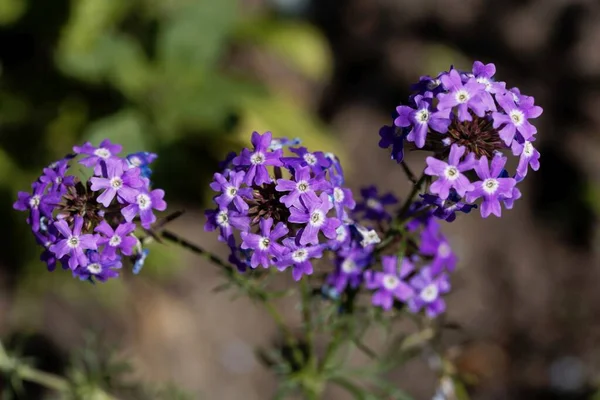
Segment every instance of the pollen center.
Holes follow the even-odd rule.
[[[121,178],[119,177],[114,177],[110,180],[110,184],[112,188],[117,190],[121,188],[123,186],[123,182]]]
[[[439,290],[438,292],[438,287],[434,284],[430,284],[421,291],[420,296],[422,300],[428,303],[433,302],[438,296]]]
[[[488,178],[483,181],[483,190],[488,194],[492,194],[496,192],[499,186],[499,183],[497,179],[492,178]]]
[[[225,227],[229,225],[229,221],[228,214],[227,210],[221,210],[217,215],[216,217],[216,221],[218,225],[223,226]]]
[[[462,89],[456,92],[455,97],[456,101],[461,104],[468,102],[468,101],[470,98],[469,94],[466,90]]]
[[[67,240],[67,246],[71,248],[77,248],[79,245],[79,237],[77,236],[70,236]]]
[[[310,224],[318,227],[324,224],[325,216],[322,211],[318,210],[314,210],[316,211],[313,211],[310,217]]]
[[[29,203],[30,207],[35,209],[38,208],[41,200],[41,198],[39,195],[35,195],[30,198]]]
[[[264,163],[266,158],[265,159],[265,155],[261,152],[255,152],[250,158],[250,162],[254,165],[260,165]]]
[[[520,126],[523,122],[525,118],[524,119],[524,114],[519,110],[512,110],[509,114],[509,115],[515,126]]]
[[[145,194],[142,193],[137,196],[137,203],[140,209],[143,210],[149,209],[151,206],[151,200],[149,196]]]
[[[427,120],[428,122],[430,116],[429,111],[425,109],[418,110],[415,116],[417,121],[422,124],[427,123]]]
[[[345,273],[349,274],[355,272],[358,268],[355,262],[352,258],[346,258],[341,264],[341,270]]]
[[[264,238],[261,238],[258,244],[259,249],[264,251],[268,249],[270,244],[270,239],[266,237],[262,237]]]
[[[308,191],[310,187],[308,182],[306,181],[301,181],[297,183],[297,189],[302,193],[304,193]]]
[[[460,173],[456,167],[454,166],[447,166],[444,171],[444,174],[447,179],[453,181],[459,178],[460,174]]]
[[[229,197],[234,197],[236,196],[238,191],[237,188],[233,187],[229,187],[227,190],[227,193]]]
[[[308,153],[303,156],[304,161],[310,166],[314,166],[317,162],[317,158],[312,154],[310,153]]]
[[[298,249],[292,253],[292,258],[296,263],[300,263],[306,261],[308,257],[308,252],[304,249]]]
[[[344,200],[345,196],[343,191],[341,188],[337,187],[335,187],[333,193],[334,201],[338,203],[340,203]]]
[[[102,272],[102,266],[98,263],[92,263],[87,266],[87,270],[91,273],[94,274],[98,274]]]
[[[121,237],[118,235],[114,235],[110,238],[109,243],[109,245],[113,247],[116,247],[120,245],[122,241]]]
[[[366,204],[367,208],[374,210],[379,210],[383,209],[383,206],[379,200],[373,198],[369,198],[368,200],[367,198]]]
[[[526,141],[524,145],[523,152],[527,157],[531,157],[533,153],[533,147],[531,142],[527,141]]]
[[[104,148],[99,148],[94,151],[94,153],[95,155],[101,158],[106,159],[110,157],[111,156],[111,152],[108,149]]]
[[[382,281],[384,288],[388,290],[389,291],[396,289],[399,284],[400,283],[398,278],[394,275],[385,275]]]

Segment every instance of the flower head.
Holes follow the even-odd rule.
[[[403,259],[401,265],[398,266],[398,256],[382,256],[382,262],[383,272],[366,271],[366,283],[368,289],[376,290],[372,298],[373,305],[382,307],[385,310],[390,310],[395,300],[406,302],[413,296],[413,289],[405,282],[405,278],[415,269],[412,263],[406,259]]]

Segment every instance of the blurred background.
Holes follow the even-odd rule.
[[[264,311],[242,299],[232,300],[230,294],[212,292],[223,280],[214,267],[172,246],[154,245],[142,274],[91,287],[60,271],[47,273],[22,214],[11,209],[18,190],[27,190],[43,167],[67,153],[74,144],[108,138],[124,144],[126,151],[149,150],[161,155],[155,166],[155,186],[165,188],[171,210],[186,209],[186,216],[173,223],[173,230],[217,253],[225,252],[214,235],[204,233],[202,210],[212,196],[207,184],[222,156],[246,143],[251,132],[271,130],[277,136],[300,137],[310,149],[336,152],[344,163],[349,185],[354,189],[374,182],[401,197],[409,188],[400,168],[377,146],[379,126],[391,122],[391,112],[408,96],[411,82],[454,66],[470,70],[473,60],[496,63],[499,79],[534,97],[545,113],[536,121],[542,168],[520,184],[524,197],[500,219],[469,215],[443,227],[461,260],[449,299],[448,321],[460,327],[443,335],[447,352],[462,373],[476,378],[468,388],[473,399],[592,399],[600,378],[600,261],[597,218],[600,201],[600,2],[579,0],[52,0],[0,0],[0,271],[0,338],[25,355],[37,357],[40,368],[62,374],[72,354],[96,336],[134,366],[134,377],[151,382],[172,382],[200,399],[269,399],[276,384],[273,376],[256,360],[253,349],[273,343],[277,331]],[[418,399],[431,399],[438,382],[422,357],[394,372],[389,378]],[[422,168],[423,156],[409,153],[408,162],[415,170]],[[331,388],[327,399],[346,399],[345,395]],[[283,305],[292,321],[297,317],[292,303]],[[29,398],[41,398],[42,393],[30,387]]]

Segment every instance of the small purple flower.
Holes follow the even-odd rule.
[[[119,276],[119,273],[114,270],[122,268],[122,264],[120,258],[112,259],[106,256],[106,254],[95,251],[88,251],[87,255],[89,262],[86,266],[82,266],[73,271],[74,276],[78,277],[82,280],[88,280],[92,279],[104,282],[111,278],[115,278]]]
[[[395,119],[394,124],[399,127],[412,127],[406,138],[409,141],[414,142],[419,149],[424,147],[428,129],[430,128],[439,133],[446,133],[450,124],[450,108],[438,111],[433,108],[432,101],[432,92],[427,92],[425,96],[419,95],[415,96],[414,101],[418,109],[407,106],[397,106],[398,117]]]
[[[52,214],[60,200],[60,194],[57,193],[43,194],[47,185],[36,182],[32,184],[33,194],[25,192],[18,192],[18,200],[13,204],[13,208],[20,211],[30,210],[30,214],[28,218],[28,222],[31,226],[34,233],[40,230],[40,219],[42,215],[52,219]]]
[[[248,232],[241,232],[242,242],[241,249],[252,249],[253,253],[250,260],[250,264],[251,268],[256,268],[260,265],[267,269],[271,264],[271,257],[281,258],[285,254],[288,249],[284,246],[278,243],[277,240],[290,232],[283,222],[279,222],[272,231],[273,219],[269,218],[260,221],[260,234],[255,234]]]
[[[332,153],[324,153],[325,158],[331,163],[327,170],[329,174],[330,181],[333,185],[340,186],[344,184],[345,179],[343,170],[340,162],[338,158]]]
[[[385,149],[391,147],[391,159],[395,160],[398,163],[402,163],[404,156],[404,140],[406,136],[403,129],[401,130],[395,126],[384,125],[380,130],[379,133],[380,136],[379,147]],[[398,129],[401,132],[397,132]]]
[[[87,167],[94,167],[96,175],[100,172],[99,163],[102,160],[106,161],[110,159],[118,159],[117,154],[121,152],[122,146],[118,144],[112,144],[109,139],[106,139],[101,142],[99,147],[94,147],[90,142],[86,142],[83,146],[74,146],[73,151],[78,154],[84,154],[88,156],[80,160],[79,163]]]
[[[414,294],[413,290],[404,280],[414,269],[412,263],[404,258],[398,271],[398,256],[382,256],[382,262],[383,272],[374,272],[369,270],[365,274],[367,289],[377,289],[372,298],[372,304],[376,306],[380,306],[385,310],[391,309],[393,305],[394,299],[404,302],[408,301]]]
[[[100,233],[105,236],[99,238],[97,244],[106,246],[102,252],[103,255],[112,260],[117,256],[117,250],[119,250],[125,255],[132,255],[134,246],[137,244],[138,240],[129,234],[135,230],[136,226],[134,223],[125,223],[121,224],[114,230],[106,221],[102,221],[95,229],[94,231]]]
[[[129,168],[139,168],[141,172],[141,176],[146,178],[150,178],[152,171],[148,166],[158,158],[157,154],[148,152],[136,152],[138,153],[133,153],[126,156],[126,161]]]
[[[338,187],[334,187],[332,191],[331,196],[337,216],[340,220],[344,219],[347,215],[345,208],[352,210],[356,207],[356,203],[353,198],[353,195],[351,190],[347,188]]]
[[[249,207],[244,198],[252,198],[252,188],[241,188],[245,175],[244,171],[237,171],[239,172],[230,171],[228,181],[223,174],[217,173],[214,174],[214,180],[210,185],[212,189],[223,193],[215,198],[215,202],[222,208],[226,208],[233,202],[237,210],[242,213],[246,212]]]
[[[514,100],[512,94],[507,94],[496,96],[496,99],[505,113],[497,112],[492,113],[493,123],[493,127],[496,129],[504,125],[498,132],[500,137],[504,141],[507,146],[511,146],[516,133],[519,132],[525,140],[531,140],[537,131],[536,127],[527,120],[539,117],[544,110],[540,107],[527,103],[523,105],[521,104],[517,105]]]
[[[512,151],[515,156],[519,155],[520,157],[519,162],[517,168],[516,180],[521,181],[527,174],[529,165],[535,171],[539,170],[540,165],[539,158],[540,158],[540,154],[538,150],[534,148],[532,142],[526,140],[522,143],[515,139],[512,143]]]
[[[137,194],[134,199],[135,202],[123,208],[121,212],[127,222],[131,222],[138,214],[140,217],[142,226],[147,229],[156,221],[156,217],[152,211],[152,209],[160,211],[165,211],[167,204],[163,199],[165,192],[161,189],[155,189],[150,192],[142,191]]]
[[[515,186],[512,191],[511,196],[511,197],[500,196],[500,198],[503,202],[505,206],[506,209],[512,209],[514,205],[514,202],[519,199],[522,195],[519,189]]]
[[[52,272],[55,270],[57,262],[58,261],[54,253],[49,250],[50,246],[52,246],[56,241],[55,229],[53,227],[52,232],[35,232],[34,235],[38,244],[44,247],[44,250],[39,259],[47,264],[48,271]]]
[[[338,252],[335,262],[336,270],[328,276],[326,281],[328,285],[334,287],[337,293],[341,293],[349,286],[354,289],[358,287],[363,282],[364,276],[363,272],[365,267],[372,261],[372,249],[366,249],[359,246],[352,246],[343,249]]]
[[[218,209],[216,210],[206,210],[204,215],[208,218],[204,228],[207,231],[213,231],[218,228],[220,229],[220,234],[218,238],[221,241],[227,242],[233,234],[233,227],[243,232],[250,230],[250,218],[237,212],[227,209]]]
[[[373,185],[361,189],[361,194],[363,198],[363,201],[357,204],[353,212],[357,214],[361,212],[365,213],[363,218],[374,221],[391,220],[391,215],[385,210],[385,206],[389,205],[398,204],[398,199],[391,193],[387,193],[383,195],[379,196],[377,187]]]
[[[502,94],[506,92],[506,84],[503,82],[495,82],[492,78],[496,72],[496,68],[493,63],[485,64],[479,61],[475,61],[473,65],[472,71],[476,81],[484,85],[486,90],[480,93],[481,98],[488,111],[497,111],[496,105],[492,94]]]
[[[73,230],[71,230],[65,220],[56,221],[54,225],[64,238],[57,242],[49,248],[56,256],[59,260],[65,256],[69,255],[68,265],[72,271],[79,266],[85,266],[89,263],[84,251],[85,249],[97,250],[97,236],[90,234],[81,234],[84,220],[81,216],[76,216],[74,222]]]
[[[296,243],[295,238],[286,238],[282,243],[288,249],[285,253],[276,263],[277,268],[281,271],[287,269],[287,267],[292,266],[292,276],[295,281],[299,281],[303,275],[309,275],[313,273],[312,258],[322,258],[323,248],[321,245],[313,246],[301,246]]]
[[[289,192],[289,194],[282,196],[280,200],[284,204],[289,208],[293,205],[297,207],[301,207],[300,199],[305,204],[319,200],[315,191],[328,189],[330,185],[324,178],[324,174],[322,172],[313,178],[311,176],[311,168],[300,166],[294,169],[294,180],[282,179],[278,179],[275,189],[280,192]]]
[[[282,150],[268,151],[272,140],[272,136],[271,132],[266,132],[262,135],[253,131],[251,141],[254,147],[253,151],[244,148],[240,155],[232,160],[233,165],[240,167],[245,166],[249,167],[244,178],[244,183],[250,186],[254,183],[260,185],[272,182],[266,166],[281,166],[282,163],[280,159],[282,155]]]
[[[297,168],[301,166],[308,166],[316,174],[320,174],[324,170],[330,167],[331,161],[327,158],[323,152],[310,152],[304,147],[300,147],[296,148],[290,148],[291,152],[295,153],[298,157],[283,157],[281,160],[286,167]]]
[[[105,189],[103,193],[96,199],[107,208],[116,196],[125,202],[130,203],[134,201],[144,183],[139,177],[140,171],[138,168],[126,169],[126,166],[121,159],[110,159],[102,162],[103,166],[101,168],[104,177],[94,177],[90,178],[91,186],[91,191],[97,191]]]
[[[479,95],[484,91],[485,86],[479,83],[474,79],[470,80],[464,85],[459,74],[454,68],[449,73],[442,76],[441,81],[445,89],[449,91],[448,93],[442,93],[438,95],[439,100],[438,109],[441,110],[451,109],[458,105],[458,117],[460,121],[471,121],[472,119],[469,109],[473,111],[477,116],[482,117],[485,115],[486,108]]]
[[[475,171],[481,180],[474,183],[473,189],[467,193],[467,201],[472,202],[483,196],[483,201],[481,205],[481,213],[482,217],[486,218],[491,214],[501,217],[501,208],[500,201],[501,197],[508,198],[512,196],[513,189],[516,183],[515,179],[499,177],[502,173],[505,164],[507,160],[505,156],[496,155],[491,162],[491,172],[490,170],[487,158],[482,157],[479,162],[475,167]]]
[[[327,214],[333,206],[327,194],[322,192],[320,196],[316,201],[307,201],[302,209],[294,207],[290,208],[290,213],[289,222],[301,224],[306,224],[298,233],[299,241],[300,245],[312,244],[316,245],[319,243],[318,234],[321,231],[327,238],[332,239],[336,237],[336,229],[341,223],[339,219],[327,217]]]
[[[39,179],[43,184],[50,185],[50,192],[55,192],[60,194],[64,194],[67,190],[67,187],[74,185],[74,176],[64,176],[69,166],[67,162],[57,163],[56,167],[53,168],[49,167],[43,169],[43,175]]]
[[[431,205],[436,207],[433,213],[434,216],[447,222],[453,222],[456,218],[456,212],[470,213],[471,209],[479,207],[475,204],[471,204],[461,201],[461,197],[457,194],[455,190],[451,189],[449,196],[446,200],[442,200],[438,195],[425,194],[419,195],[422,197],[425,204]]]
[[[443,86],[440,77],[445,74],[443,73],[434,78],[428,75],[422,76],[419,78],[419,82],[415,83],[416,84],[411,85],[411,90],[416,91],[420,93],[431,92],[435,95],[443,91],[444,87]]]
[[[452,272],[455,268],[457,263],[457,258],[444,235],[440,231],[440,226],[436,221],[431,220],[421,234],[420,252],[424,255],[432,256],[433,260],[431,264],[432,270],[436,272],[445,268]]]
[[[443,201],[449,197],[450,189],[454,188],[460,197],[464,196],[466,192],[472,190],[473,186],[467,177],[460,172],[463,172],[472,169],[474,165],[474,158],[469,158],[462,162],[460,160],[465,152],[465,147],[454,144],[451,147],[447,163],[431,156],[426,158],[427,166],[424,173],[431,176],[438,176],[437,180],[431,184],[430,189],[431,193],[438,194]]]
[[[448,277],[445,273],[435,276],[429,267],[424,267],[419,274],[411,279],[410,284],[414,289],[415,295],[407,302],[410,312],[417,313],[424,307],[429,318],[433,318],[445,311],[446,305],[444,301],[440,296],[450,291],[450,285]]]

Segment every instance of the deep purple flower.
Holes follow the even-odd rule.
[[[276,241],[285,235],[290,232],[283,222],[279,222],[272,231],[273,219],[269,218],[260,220],[260,234],[256,234],[248,232],[241,232],[242,242],[241,249],[252,249],[253,253],[250,260],[250,264],[251,268],[256,268],[260,265],[267,269],[271,264],[271,258],[274,257],[280,258],[289,250],[285,247]]]
[[[253,185],[251,184],[261,185],[265,183],[270,183],[271,179],[266,166],[281,166],[282,163],[280,159],[282,155],[282,150],[269,151],[269,147],[271,143],[272,137],[271,132],[265,132],[262,136],[257,132],[253,132],[251,142],[254,146],[254,150],[244,149],[240,155],[232,160],[233,165],[240,167],[243,166],[248,166],[244,180],[247,185]]]
[[[515,156],[520,156],[519,162],[517,167],[516,180],[521,181],[527,174],[529,165],[535,171],[539,170],[540,164],[539,160],[540,156],[539,151],[533,147],[532,142],[526,140],[522,143],[515,139],[512,143],[512,151]]]
[[[469,109],[473,111],[477,116],[482,117],[485,115],[486,108],[480,97],[481,92],[484,92],[485,85],[479,83],[474,79],[470,80],[464,85],[459,74],[454,68],[449,73],[442,76],[441,81],[445,89],[449,91],[448,93],[440,93],[438,96],[439,99],[438,108],[440,110],[452,109],[453,107],[458,106],[458,117],[460,121],[471,121],[472,119]]]
[[[55,221],[54,225],[64,238],[60,240],[50,247],[50,251],[54,253],[59,260],[63,257],[69,255],[68,265],[72,271],[79,266],[85,266],[89,263],[84,251],[85,249],[97,250],[97,236],[90,234],[81,234],[84,221],[82,217],[76,216],[74,222],[73,231],[64,220]]]
[[[127,222],[131,222],[138,214],[140,217],[142,226],[147,229],[157,220],[152,210],[153,209],[160,211],[165,211],[167,204],[163,199],[165,192],[161,189],[155,189],[150,192],[142,191],[137,194],[134,199],[134,203],[128,205],[121,210],[121,212]]]
[[[99,161],[103,160],[106,161],[110,159],[118,159],[117,154],[121,152],[122,146],[118,144],[112,144],[109,139],[104,139],[98,147],[94,147],[90,142],[86,142],[83,146],[74,146],[73,151],[78,154],[84,154],[89,155],[78,162],[86,167],[95,167],[95,173],[98,174],[100,170]]]
[[[475,204],[471,204],[461,201],[461,198],[454,189],[451,189],[448,199],[442,200],[438,195],[425,194],[419,195],[422,197],[425,204],[431,205],[436,207],[433,213],[434,216],[447,222],[453,222],[456,218],[456,212],[470,213],[471,209],[479,207]]]
[[[352,191],[347,188],[338,187],[334,187],[332,191],[331,197],[333,201],[334,207],[336,211],[337,216],[341,221],[347,217],[347,213],[345,209],[353,210],[356,206],[356,202],[354,201]]]
[[[280,192],[290,192],[286,195],[282,196],[280,200],[289,208],[293,205],[297,207],[301,207],[300,199],[305,204],[318,201],[318,197],[315,191],[327,189],[330,185],[324,178],[324,174],[320,173],[312,179],[311,174],[311,168],[300,166],[294,169],[294,180],[284,179],[278,179],[275,189]]]
[[[108,207],[116,195],[124,202],[130,203],[134,201],[144,183],[140,177],[140,169],[137,168],[127,169],[125,163],[120,159],[110,159],[100,162],[104,164],[101,168],[103,177],[94,177],[90,178],[91,186],[91,191],[97,191],[105,189],[103,193],[97,198],[98,202]]]
[[[448,198],[451,188],[454,188],[461,197],[474,188],[467,177],[460,172],[463,172],[472,169],[474,165],[474,158],[469,158],[461,162],[460,160],[465,152],[465,147],[454,144],[451,147],[447,163],[436,158],[430,156],[426,158],[427,166],[424,173],[431,176],[438,176],[437,180],[431,184],[430,189],[431,193],[438,194],[443,201]]]
[[[319,243],[318,234],[321,231],[327,238],[332,239],[336,237],[336,229],[341,223],[339,219],[326,216],[333,206],[327,194],[322,192],[320,197],[314,201],[309,201],[304,203],[304,207],[300,208],[294,207],[290,208],[290,213],[289,222],[301,224],[305,224],[303,228],[298,232],[299,241],[300,245],[312,244],[316,245]]]
[[[18,200],[13,204],[13,208],[20,211],[30,210],[30,214],[28,218],[28,222],[31,226],[34,233],[40,230],[40,219],[42,215],[52,219],[52,214],[60,200],[60,194],[57,193],[43,194],[47,185],[36,182],[32,184],[33,194],[25,192],[18,192]]]
[[[226,208],[233,202],[237,210],[242,213],[246,212],[249,207],[244,198],[252,198],[252,188],[241,188],[245,175],[244,171],[237,171],[239,172],[229,171],[229,180],[223,175],[219,173],[214,173],[214,180],[210,185],[213,190],[223,193],[215,198],[215,202],[222,208]]]
[[[287,269],[287,267],[292,266],[292,276],[295,281],[299,281],[303,275],[309,275],[313,273],[312,258],[322,258],[323,248],[321,245],[313,246],[302,246],[297,244],[295,238],[285,238],[282,243],[288,249],[282,257],[277,260],[276,265],[280,271]]]
[[[37,243],[45,248],[39,259],[47,264],[48,271],[52,272],[55,270],[58,259],[56,257],[54,253],[49,250],[50,246],[54,244],[56,240],[55,230],[53,226],[52,232],[35,232],[34,235]]]
[[[415,295],[407,301],[408,306],[411,312],[416,313],[425,308],[427,317],[433,318],[445,311],[446,305],[444,300],[440,296],[450,291],[450,284],[447,274],[443,273],[437,276],[434,275],[429,267],[424,267],[419,274],[410,280],[410,284],[415,291]]]
[[[391,193],[387,193],[383,195],[379,196],[377,187],[373,185],[361,189],[361,194],[363,198],[362,202],[357,203],[353,213],[357,214],[363,212],[365,213],[363,218],[374,221],[391,220],[391,215],[385,210],[385,206],[389,205],[398,204],[398,199]]]
[[[339,251],[335,260],[336,269],[333,273],[329,274],[326,281],[328,285],[333,286],[337,293],[342,293],[347,287],[356,288],[363,282],[364,275],[363,274],[364,267],[368,265],[372,259],[372,248],[366,249],[359,246],[353,246],[344,248]]]
[[[63,162],[61,163],[57,163],[54,168],[48,167],[43,169],[43,174],[39,177],[40,182],[50,185],[50,192],[55,192],[60,194],[64,194],[67,190],[67,187],[74,185],[74,176],[65,176],[66,172],[69,167],[68,162]]]
[[[399,271],[398,268],[398,256],[382,256],[382,262],[383,272],[375,272],[370,270],[365,273],[366,285],[368,289],[377,289],[372,298],[372,304],[376,306],[380,306],[385,310],[389,310],[393,305],[394,299],[404,302],[408,301],[414,294],[413,290],[404,280],[415,268],[407,258],[403,258]]]
[[[220,234],[218,239],[221,241],[227,242],[229,238],[233,235],[233,227],[243,232],[250,230],[250,219],[249,217],[234,211],[227,209],[218,209],[216,210],[206,210],[204,215],[208,218],[204,228],[207,231],[213,231],[218,228],[220,229]]]
[[[135,230],[136,226],[134,223],[125,223],[118,225],[116,229],[113,229],[106,221],[102,221],[95,229],[94,231],[100,233],[105,236],[99,238],[97,244],[106,246],[102,252],[102,254],[111,260],[115,258],[117,254],[117,250],[119,250],[125,255],[131,255],[134,247],[139,240],[129,234]]]
[[[114,270],[122,268],[122,264],[120,258],[112,259],[108,257],[105,253],[99,253],[96,251],[88,251],[87,256],[89,260],[88,264],[79,268],[72,273],[82,280],[87,280],[91,279],[103,282],[107,281],[108,279],[118,277],[119,273]]]
[[[457,257],[452,250],[447,240],[441,232],[439,224],[435,220],[431,220],[421,234],[420,252],[424,255],[432,256],[433,258],[431,265],[434,274],[445,268],[452,272],[455,269],[457,261]]]
[[[350,227],[347,223],[343,223],[336,228],[336,237],[328,241],[328,245],[331,250],[337,250],[341,248],[345,247],[351,242],[352,238]]]
[[[480,208],[482,217],[486,218],[491,214],[501,217],[501,208],[500,201],[501,197],[508,198],[512,196],[512,192],[516,182],[514,178],[506,178],[500,177],[507,159],[501,155],[496,155],[491,162],[491,171],[488,163],[488,159],[484,157],[481,158],[475,168],[477,174],[481,180],[473,183],[473,190],[469,191],[466,198],[468,202],[472,202],[480,197],[484,197]]]
[[[441,73],[436,79],[428,75],[422,76],[419,78],[419,82],[415,83],[416,84],[411,85],[411,90],[416,91],[419,93],[431,92],[435,95],[443,91],[443,86],[440,77],[445,73]]]
[[[380,129],[379,134],[380,136],[379,147],[385,149],[391,147],[391,158],[398,163],[402,163],[404,156],[404,140],[406,136],[405,132],[393,125],[391,126],[385,125]]]
[[[298,157],[283,157],[281,160],[286,167],[297,168],[301,166],[308,166],[315,174],[319,174],[325,169],[329,168],[332,162],[327,158],[323,152],[310,152],[304,147],[300,147],[296,148],[290,148],[291,152],[295,153]]]
[[[395,119],[394,124],[399,127],[412,127],[406,138],[409,141],[414,142],[417,147],[421,148],[425,145],[425,141],[429,127],[439,133],[446,133],[450,124],[450,108],[438,111],[433,108],[432,101],[432,92],[427,92],[425,96],[419,95],[415,96],[414,101],[417,109],[407,106],[397,106],[398,117]]]
[[[503,82],[495,82],[492,78],[496,72],[496,68],[493,63],[485,64],[479,61],[475,61],[473,65],[472,71],[476,81],[484,85],[484,91],[479,94],[487,110],[492,111],[497,111],[496,105],[492,94],[502,94],[506,92],[506,84]]]
[[[495,112],[492,114],[493,122],[493,127],[496,129],[504,125],[498,132],[500,137],[504,141],[507,146],[511,146],[516,133],[519,132],[525,140],[530,140],[537,131],[536,127],[527,120],[539,117],[543,111],[541,107],[530,104],[520,105],[515,104],[512,94],[507,94],[496,96],[496,99],[505,112]]]
[[[332,153],[326,152],[328,153],[324,153],[325,158],[330,161],[330,165],[327,169],[329,175],[330,181],[333,185],[340,186],[344,184],[345,179],[343,170],[340,162],[338,158]]]

